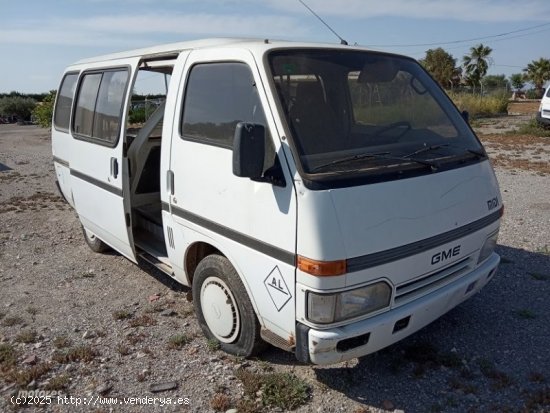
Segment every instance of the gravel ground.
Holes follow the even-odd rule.
[[[77,217],[56,193],[48,133],[33,126],[0,125],[0,162],[13,170],[0,172],[0,411],[16,410],[9,398],[22,389],[56,391],[63,395],[96,400],[96,406],[59,405],[55,396],[51,405],[40,408],[29,406],[26,411],[70,412],[75,411],[110,412],[173,411],[196,412],[225,411],[239,406],[239,412],[282,411],[295,406],[280,402],[289,399],[299,405],[296,412],[550,412],[550,207],[549,174],[528,163],[497,162],[499,156],[510,157],[509,151],[496,139],[487,138],[489,151],[495,162],[506,209],[497,249],[504,259],[497,276],[482,292],[416,334],[389,348],[356,361],[326,367],[308,366],[297,363],[292,355],[271,347],[255,360],[244,360],[221,353],[203,338],[187,298],[188,291],[175,285],[149,267],[135,265],[115,253],[101,255],[93,253],[83,241]],[[96,397],[147,397],[182,398],[182,405],[101,405]],[[521,140],[513,149],[529,159],[532,148]],[[259,383],[280,383],[289,378],[298,377],[287,387],[258,387]],[[159,383],[170,389],[154,393]]]

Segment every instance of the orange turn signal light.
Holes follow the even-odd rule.
[[[307,258],[302,256],[298,256],[297,263],[300,270],[306,273],[317,276],[333,276],[342,275],[346,273],[347,267],[346,260],[330,261],[319,261]]]

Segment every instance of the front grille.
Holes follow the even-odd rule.
[[[542,110],[542,114],[545,115],[550,116],[550,110]]]
[[[473,261],[472,257],[467,257],[435,272],[428,274],[411,281],[406,282],[397,286],[394,302],[394,306],[398,306],[417,298],[445,285],[459,278],[469,271]]]

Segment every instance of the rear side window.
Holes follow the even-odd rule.
[[[69,127],[70,116],[74,93],[78,77],[78,73],[74,73],[72,74],[67,74],[63,80],[57,96],[54,119],[54,126],[60,130],[68,131]]]
[[[232,146],[235,129],[238,122],[247,122],[261,124],[267,129],[265,118],[253,76],[248,66],[243,63],[218,63],[198,64],[191,69],[187,85],[183,111],[181,132],[184,139],[192,140],[217,146],[231,148]]]
[[[73,131],[78,138],[93,141],[100,144],[111,146],[115,146],[118,140],[123,106],[128,79],[128,70],[113,70],[97,73],[89,73],[84,75],[80,84],[77,99],[73,125]]]

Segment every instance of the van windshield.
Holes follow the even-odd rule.
[[[286,118],[302,169],[308,175],[344,174],[349,175],[378,175],[390,172],[402,174],[406,171],[431,173],[454,164],[462,165],[469,160],[475,162],[485,157],[483,149],[471,130],[447,97],[416,61],[408,58],[373,52],[314,49],[286,49],[272,52],[267,56],[277,95]]]

